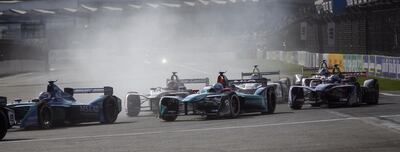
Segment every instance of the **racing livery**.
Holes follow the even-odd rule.
[[[64,91],[59,88],[55,83],[55,81],[49,81],[46,92],[41,93],[38,99],[26,102],[18,102],[6,105],[7,107],[15,111],[15,119],[17,123],[21,128],[40,127],[46,129],[51,128],[57,125],[62,125],[66,123],[72,124],[86,122],[114,123],[121,109],[121,100],[117,97],[113,95],[113,87],[95,88],[64,88]],[[73,95],[80,93],[105,93],[93,101],[86,103],[77,102]]]
[[[178,115],[200,115],[208,117],[214,117],[221,118],[219,117],[237,118],[241,113],[252,112],[260,112],[264,114],[274,113],[276,104],[275,87],[267,85],[268,79],[250,79],[228,80],[224,73],[221,71],[216,84],[212,86],[205,86],[199,93],[190,95],[183,97],[178,95],[172,96],[165,96],[161,98],[160,103],[159,118],[165,121],[175,121]],[[261,84],[254,88],[238,88],[235,86],[244,84]]]
[[[277,98],[277,103],[287,103],[288,101],[288,94],[291,84],[291,82],[289,78],[281,78],[280,71],[276,71],[260,72],[258,65],[254,65],[252,72],[243,72],[241,73],[242,79],[246,77],[252,76],[250,77],[253,78],[257,78],[255,79],[263,78],[263,76],[272,75],[278,75],[278,81],[270,81],[269,80],[268,85],[272,85],[275,86],[275,94]],[[247,87],[253,87],[252,84],[245,84],[243,85],[240,86]]]
[[[0,97],[0,140],[2,140],[6,134],[8,129],[15,124],[15,115],[13,110],[9,108],[6,107],[7,102],[7,98],[5,97]]]
[[[338,65],[334,65],[332,72],[329,71],[325,61],[322,61],[318,73],[309,78],[305,78],[301,75],[296,75],[296,86],[291,86],[289,93],[289,107],[293,109],[301,109],[305,103],[309,103],[313,106],[319,106],[325,104],[329,106],[336,105],[345,105],[356,106],[362,103],[373,104],[378,104],[379,96],[379,84],[377,79],[369,79],[365,80],[362,86],[357,82],[357,77],[367,74],[364,72],[341,72]]]
[[[172,72],[172,76],[168,79],[166,81],[166,86],[165,88],[161,87],[153,88],[150,89],[150,94],[146,95],[142,95],[136,92],[128,92],[127,97],[126,95],[127,107],[127,115],[131,117],[136,116],[139,114],[142,108],[150,108],[150,109],[154,114],[158,114],[159,108],[159,102],[162,97],[168,95],[175,95],[186,96],[190,94],[196,93],[198,90],[188,89],[186,88],[185,84],[200,84],[204,83],[206,86],[209,85],[209,80],[208,78],[186,79],[181,79],[177,76],[177,72]],[[146,101],[149,105],[147,106],[142,106]]]

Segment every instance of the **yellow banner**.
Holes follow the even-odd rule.
[[[327,58],[328,66],[328,67],[332,67],[336,64],[338,64],[340,68],[340,69],[344,69],[344,58],[343,54],[328,54]]]

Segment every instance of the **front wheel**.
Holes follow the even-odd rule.
[[[49,129],[53,127],[54,126],[53,111],[51,107],[49,106],[47,102],[43,101],[38,105],[38,116],[39,126],[43,129]]]
[[[2,140],[6,134],[7,132],[8,125],[7,120],[7,118],[4,112],[0,110],[0,140]]]
[[[273,89],[268,89],[265,94],[265,96],[264,94],[265,100],[264,100],[266,107],[267,105],[267,110],[266,112],[262,112],[262,114],[273,114],[275,112],[276,106],[276,97],[275,93]]]
[[[302,109],[302,105],[292,105],[289,107],[293,110],[298,110]]]
[[[230,98],[230,106],[231,118],[237,118],[240,114],[241,107],[239,97],[237,95],[233,94]]]

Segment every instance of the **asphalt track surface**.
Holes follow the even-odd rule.
[[[184,152],[189,151],[197,152],[212,151],[308,151],[367,151],[376,152],[391,151],[396,152],[400,151],[400,97],[393,94],[388,94],[380,96],[380,104],[373,106],[363,105],[359,107],[319,108],[305,107],[301,110],[290,110],[286,104],[279,104],[275,114],[261,115],[257,113],[243,115],[236,119],[228,119],[206,120],[199,116],[178,117],[176,122],[164,122],[151,115],[143,114],[139,117],[128,118],[123,111],[115,124],[105,125],[97,123],[88,123],[46,130],[24,130],[17,128],[11,129],[0,144],[1,152],[21,151],[38,152],[50,151],[65,152],[88,151],[99,152],[156,151]],[[41,83],[31,83],[48,79],[47,74],[32,74],[19,75],[0,79],[1,91],[8,96],[28,96],[44,87]],[[65,82],[61,85],[81,85],[82,83],[69,79],[70,82]],[[62,72],[65,78],[70,74]],[[245,70],[240,68],[236,71]],[[35,81],[28,80],[35,79]]]

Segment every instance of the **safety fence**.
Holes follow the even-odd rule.
[[[400,57],[396,57],[377,55],[346,54],[322,53],[314,53],[303,51],[266,51],[262,52],[258,52],[256,57],[271,60],[276,60],[283,61],[288,63],[297,64],[306,67],[317,67],[320,61],[324,59],[327,60],[328,66],[332,66],[337,63],[343,71],[354,72],[364,71],[368,72],[368,75],[386,78],[395,79],[400,79]]]

